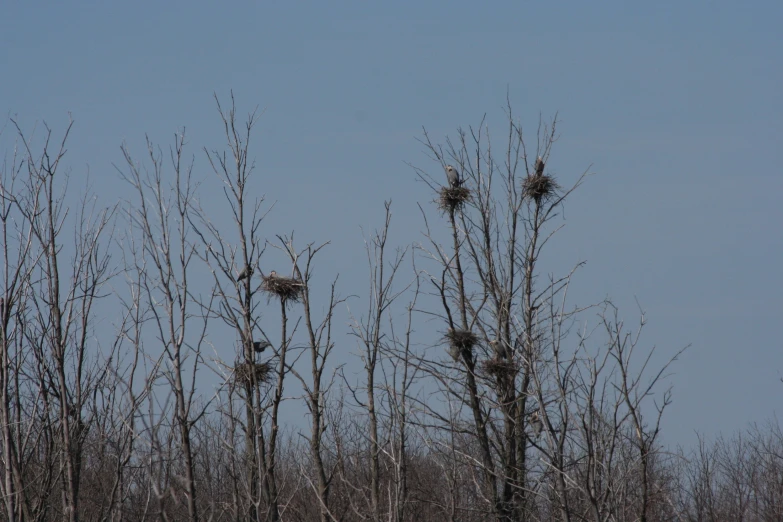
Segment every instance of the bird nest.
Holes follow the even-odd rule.
[[[284,277],[275,274],[271,274],[263,278],[262,287],[264,291],[279,298],[284,301],[296,302],[300,299],[304,284],[300,280],[292,278]]]
[[[268,381],[271,373],[271,365],[268,363],[241,363],[234,368],[234,378],[236,382],[248,385],[252,387],[256,384],[264,383]]]
[[[460,186],[458,187],[443,187],[440,191],[440,196],[438,200],[438,205],[442,210],[450,212],[461,207],[470,199],[471,191],[465,187]]]
[[[474,346],[478,343],[478,338],[476,334],[468,330],[459,330],[449,329],[446,334],[445,337],[449,344],[449,352],[454,360],[458,360],[460,354],[471,354]]]
[[[532,199],[537,203],[550,198],[555,195],[557,191],[560,187],[552,176],[539,174],[529,176],[523,181],[522,188],[524,197]]]
[[[482,368],[487,375],[493,376],[499,378],[509,377],[513,376],[518,369],[517,365],[512,361],[500,358],[496,356],[483,362],[482,364]]]

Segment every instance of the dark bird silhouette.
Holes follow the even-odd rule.
[[[253,274],[253,268],[249,265],[244,267],[237,277],[237,281],[241,281],[245,279]]]
[[[459,187],[462,183],[459,173],[455,167],[449,165],[446,167],[447,179],[449,184],[451,188],[455,188]]]
[[[262,341],[254,341],[253,344],[253,348],[256,353],[261,353],[267,348],[271,346],[271,345],[272,344],[265,340],[260,340]]]
[[[545,165],[545,164],[541,156],[538,156],[538,157],[535,164],[535,174],[538,176],[542,176],[544,171]]]

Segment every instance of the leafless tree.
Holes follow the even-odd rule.
[[[23,412],[20,377],[25,359],[23,346],[24,338],[23,327],[31,285],[32,273],[35,263],[29,261],[36,253],[31,223],[25,220],[18,206],[19,201],[40,201],[38,194],[19,194],[27,189],[41,190],[39,186],[24,183],[24,163],[19,149],[15,147],[12,159],[4,161],[0,182],[0,226],[2,226],[3,286],[0,300],[0,422],[2,426],[3,476],[1,491],[6,519],[12,521],[34,518],[30,508],[31,499],[23,470],[28,434],[24,431],[33,427],[28,424],[29,418],[22,419]],[[36,209],[29,209],[26,214],[35,213]],[[30,418],[35,415],[33,411],[27,411]]]
[[[102,288],[109,276],[109,255],[105,244],[110,240],[110,223],[113,210],[98,208],[93,198],[83,197],[73,223],[75,231],[69,263],[63,260],[66,244],[61,238],[68,212],[62,187],[66,185],[67,175],[61,173],[65,147],[73,122],[69,123],[59,143],[54,142],[52,130],[45,125],[41,145],[37,147],[16,122],[12,120],[19,136],[26,178],[22,197],[13,200],[26,225],[20,231],[28,231],[37,252],[31,252],[29,241],[20,242],[21,250],[35,259],[35,266],[25,277],[32,279],[32,291],[27,295],[29,312],[25,325],[25,340],[32,352],[38,372],[39,392],[44,400],[47,418],[56,428],[52,434],[56,447],[61,486],[60,490],[63,520],[78,521],[83,451],[90,427],[91,397],[102,384],[101,358],[89,356],[94,347],[92,333],[95,303],[103,296]],[[20,305],[13,293],[7,297]],[[12,285],[23,283],[18,278]]]
[[[257,111],[252,112],[243,123],[238,120],[233,92],[230,107],[224,109],[216,95],[215,99],[229,150],[205,150],[211,169],[223,186],[223,191],[236,231],[236,242],[232,242],[230,231],[221,229],[201,208],[195,228],[205,248],[204,259],[213,274],[217,306],[210,311],[231,329],[239,340],[240,352],[232,368],[234,384],[230,391],[240,391],[245,413],[240,419],[231,405],[230,420],[243,425],[244,469],[246,474],[241,487],[248,490],[235,492],[237,500],[246,498],[236,506],[236,516],[247,516],[251,520],[258,519],[262,496],[268,520],[277,520],[279,515],[277,483],[274,466],[278,425],[277,414],[282,396],[283,380],[287,372],[285,365],[288,337],[284,310],[281,342],[276,350],[259,326],[260,313],[258,295],[261,288],[257,275],[262,275],[259,265],[264,246],[260,228],[265,215],[263,197],[249,198],[248,191],[255,173],[255,162],[250,156],[252,130],[258,120]],[[278,357],[275,394],[269,411],[260,387],[269,378],[269,364],[258,360],[261,345],[270,345]],[[268,436],[264,432],[264,411],[271,412]]]
[[[544,165],[556,140],[555,121],[548,127],[540,126],[535,161],[529,155],[521,127],[514,119],[508,106],[509,127],[506,142],[500,157],[496,157],[484,120],[478,127],[459,132],[456,142],[448,140],[445,147],[434,144],[426,133],[423,143],[436,164],[443,168],[449,163],[458,165],[463,182],[459,187],[439,187],[437,180],[419,168],[417,173],[439,194],[438,205],[447,218],[451,239],[450,247],[442,247],[425,219],[426,235],[430,245],[424,252],[441,267],[429,278],[442,305],[446,328],[446,341],[459,376],[456,380],[440,378],[447,392],[455,397],[465,395],[465,406],[470,413],[478,452],[476,462],[482,475],[483,495],[489,512],[499,519],[523,519],[527,510],[527,463],[528,442],[527,429],[532,366],[537,360],[544,317],[538,313],[551,294],[563,289],[563,280],[556,280],[542,288],[537,287],[539,257],[543,248],[559,227],[547,230],[567,196],[582,183],[584,175],[569,189],[562,193],[553,175],[544,173]],[[443,365],[430,365],[434,374],[443,375]]]
[[[326,434],[326,407],[333,379],[326,380],[330,355],[334,348],[333,322],[335,309],[345,301],[336,294],[337,278],[332,282],[323,318],[318,321],[314,316],[313,308],[312,277],[316,255],[329,243],[314,245],[307,245],[303,251],[297,251],[292,237],[277,236],[280,242],[279,247],[285,251],[292,265],[292,273],[290,277],[274,274],[265,277],[264,283],[266,290],[279,294],[288,293],[301,300],[306,342],[306,352],[309,356],[309,378],[290,364],[289,371],[299,380],[304,392],[304,401],[310,414],[310,433],[307,438],[309,445],[310,462],[301,468],[301,473],[310,480],[319,508],[319,521],[325,522],[334,518],[330,510],[330,491],[333,475],[325,455],[324,438]],[[315,474],[315,480],[309,478],[307,469],[312,469]]]
[[[407,520],[411,511],[410,474],[410,469],[414,444],[411,443],[412,434],[410,420],[412,413],[410,397],[414,395],[414,386],[419,375],[419,370],[413,355],[413,325],[414,313],[420,292],[420,282],[414,263],[413,268],[416,276],[412,284],[408,285],[405,290],[413,290],[406,308],[406,318],[402,334],[398,336],[394,320],[389,317],[388,324],[390,342],[383,345],[383,352],[387,363],[384,367],[383,393],[388,410],[387,421],[390,444],[383,450],[391,466],[391,484],[389,488],[389,520],[396,522]],[[399,251],[391,265],[396,274],[398,261],[401,263],[405,253]],[[387,297],[391,303],[397,300],[401,292]],[[379,254],[379,263],[384,262],[384,256]]]
[[[371,520],[381,521],[387,511],[389,520],[403,520],[408,496],[407,477],[408,399],[416,368],[411,365],[411,341],[413,306],[418,295],[417,287],[408,310],[407,324],[401,337],[395,333],[392,306],[412,285],[395,288],[395,279],[405,258],[408,249],[398,249],[393,257],[389,258],[387,242],[391,224],[391,201],[385,202],[385,219],[383,227],[364,242],[370,274],[366,310],[360,318],[352,317],[351,329],[359,344],[359,355],[364,365],[364,381],[358,388],[343,378],[361,415],[367,415],[367,466],[369,470],[369,484],[352,484],[356,490],[368,492],[365,501],[354,508],[368,513]],[[389,482],[388,498],[384,499],[382,488],[382,460],[387,461],[393,470]]]
[[[711,441],[704,435],[699,435],[696,447],[690,450],[679,449],[677,464],[674,468],[670,481],[674,487],[668,499],[681,520],[695,521],[742,520],[778,520],[783,512],[783,436],[777,421],[769,421],[764,426],[753,425],[730,436],[717,436]]]
[[[163,363],[155,368],[168,384],[174,399],[173,410],[174,423],[169,430],[165,418],[168,413],[166,406],[157,412],[151,410],[147,422],[166,422],[150,432],[153,436],[151,458],[166,462],[174,457],[168,450],[174,439],[182,462],[181,467],[164,467],[166,475],[171,474],[171,483],[160,482],[156,485],[160,496],[171,489],[174,493],[181,491],[185,499],[188,520],[197,521],[199,517],[192,437],[193,427],[205,412],[205,408],[195,402],[195,379],[203,363],[202,348],[205,342],[208,315],[199,311],[190,283],[196,248],[192,242],[191,218],[196,187],[192,180],[192,165],[184,158],[185,138],[184,132],[177,134],[170,150],[171,175],[166,168],[161,151],[147,138],[147,158],[150,166],[143,166],[135,161],[127,147],[121,147],[127,168],[119,171],[124,179],[134,189],[137,200],[128,207],[128,221],[139,236],[140,255],[136,257],[135,269],[157,343],[161,344]],[[161,398],[150,397],[151,405]]]
[[[581,262],[566,275],[545,277],[540,262],[545,248],[562,225],[555,223],[568,197],[583,183],[584,173],[569,188],[563,189],[548,165],[557,136],[556,121],[539,127],[534,152],[529,152],[521,127],[513,118],[509,104],[507,141],[497,157],[485,123],[458,133],[456,141],[447,140],[445,147],[434,144],[425,131],[424,145],[439,170],[457,164],[463,183],[440,187],[439,179],[418,168],[418,175],[438,193],[437,205],[448,222],[449,246],[442,245],[425,215],[425,236],[429,244],[421,250],[438,268],[427,272],[445,324],[445,341],[452,363],[441,357],[423,359],[421,364],[440,386],[449,407],[446,412],[425,402],[419,404],[438,428],[449,434],[441,443],[451,444],[472,469],[481,490],[475,508],[496,520],[531,520],[540,517],[542,500],[563,521],[586,518],[586,506],[595,520],[610,520],[617,516],[618,484],[610,474],[620,469],[614,451],[636,446],[637,456],[623,455],[625,470],[639,480],[630,513],[642,520],[650,518],[655,487],[651,482],[661,418],[670,398],[664,390],[653,424],[646,424],[646,406],[676,356],[655,371],[647,367],[653,352],[646,351],[640,368],[631,363],[639,338],[623,332],[619,316],[601,315],[606,337],[601,351],[587,353],[584,337],[575,328],[592,306],[574,307],[568,304],[568,287]],[[639,463],[628,467],[628,458]],[[431,308],[423,313],[436,315]]]

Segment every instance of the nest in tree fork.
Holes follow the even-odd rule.
[[[445,337],[449,343],[449,352],[454,360],[458,360],[460,354],[471,354],[474,346],[478,343],[478,336],[469,330],[449,329],[446,334]]]
[[[234,377],[236,382],[252,386],[267,382],[271,373],[271,367],[269,363],[243,363],[238,365],[234,369]]]
[[[469,189],[462,186],[457,187],[443,187],[440,191],[440,196],[438,201],[438,205],[442,210],[450,212],[461,207],[470,199],[471,193]]]
[[[494,358],[488,359],[482,363],[482,367],[486,374],[500,378],[509,377],[513,376],[518,369],[517,365],[512,361],[495,356]]]
[[[284,277],[275,274],[271,274],[264,277],[262,287],[264,291],[279,298],[284,301],[290,301],[295,302],[300,299],[304,284],[300,280],[292,278]]]
[[[554,196],[560,187],[552,176],[546,175],[533,174],[528,176],[523,182],[522,187],[524,197],[532,199],[539,203]]]

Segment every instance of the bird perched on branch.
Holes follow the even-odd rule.
[[[537,440],[543,428],[543,424],[539,417],[538,412],[533,412],[529,418],[529,423],[533,430],[534,435]]]
[[[544,171],[545,165],[545,164],[541,156],[538,156],[535,165],[535,174],[538,176],[542,176]]]
[[[267,348],[271,346],[271,343],[265,340],[260,340],[262,341],[254,341],[253,344],[253,348],[256,353],[261,353]]]
[[[462,185],[462,181],[460,177],[459,173],[456,168],[449,164],[446,168],[447,178],[449,184],[451,188],[456,188]]]
[[[449,354],[455,362],[458,362],[460,358],[460,349],[453,340],[454,332],[453,328],[448,328],[446,337],[450,340],[448,345],[447,350]]]
[[[237,278],[237,281],[241,281],[245,279],[253,274],[253,267],[248,265],[246,265],[239,274]]]
[[[504,359],[508,358],[508,350],[506,346],[503,342],[496,340],[491,340],[490,345],[495,353],[498,359]]]

